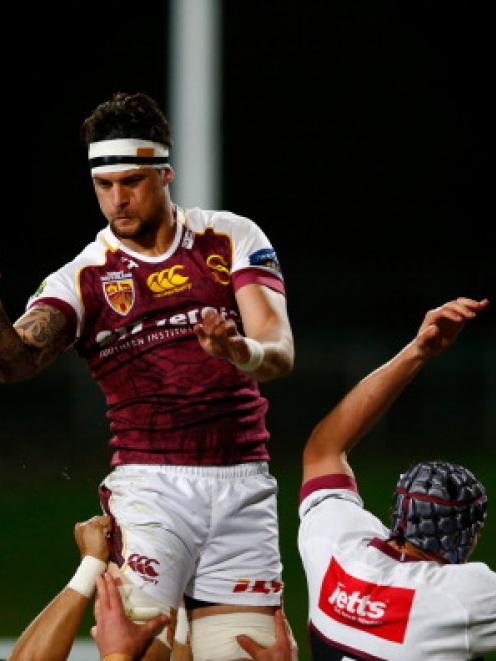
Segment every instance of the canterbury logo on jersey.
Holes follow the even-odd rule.
[[[134,285],[131,273],[126,273],[121,270],[116,272],[110,272],[101,278],[104,295],[107,302],[115,312],[122,316],[127,315],[133,306],[135,299]]]
[[[191,289],[192,285],[188,276],[181,273],[185,266],[178,264],[173,266],[151,274],[148,277],[146,281],[148,287],[153,293],[155,297],[161,297]]]
[[[416,590],[405,588],[401,588],[378,584],[362,580],[346,572],[333,557],[324,577],[319,598],[319,608],[333,619],[341,623],[393,642],[402,643],[404,639],[414,596]]]
[[[230,271],[228,267],[228,264],[224,257],[218,254],[212,254],[207,257],[206,262],[207,266],[211,269],[212,276],[216,282],[222,285],[228,285],[230,282]]]

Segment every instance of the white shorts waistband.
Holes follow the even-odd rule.
[[[249,462],[245,463],[226,466],[201,466],[179,465],[141,464],[126,464],[120,465],[114,468],[113,472],[118,473],[131,469],[145,473],[192,476],[208,478],[223,479],[230,479],[248,477],[258,475],[265,475],[269,474],[269,467],[267,462]]]

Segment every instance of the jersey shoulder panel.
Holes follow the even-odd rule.
[[[277,255],[268,238],[261,228],[252,220],[243,216],[227,211],[208,211],[197,208],[186,211],[185,218],[185,223],[194,233],[203,233],[209,229],[215,233],[229,237],[231,242],[232,258],[231,273],[245,269],[259,269],[265,271],[269,274],[275,274],[278,278],[282,277]]]
[[[491,598],[493,605],[493,610],[496,618],[496,573],[489,568],[486,564],[479,562],[468,562],[463,564],[444,565],[442,569],[442,575],[443,579],[450,583],[450,591],[455,594],[469,607],[471,601],[477,602],[481,599],[483,600]]]
[[[303,515],[299,530],[298,543],[302,558],[315,556],[315,548],[319,549],[319,556],[323,553],[325,557],[336,549],[350,546],[352,548],[375,537],[388,537],[389,531],[376,516],[364,508],[360,497],[354,491],[341,489],[315,492],[313,504]]]
[[[77,319],[77,334],[79,338],[80,330],[84,316],[84,308],[80,288],[80,278],[82,271],[86,268],[104,264],[108,251],[115,251],[117,247],[111,234],[106,230],[101,230],[95,240],[87,246],[72,260],[48,276],[29,299],[27,305],[28,310],[34,305],[41,303],[46,299],[58,299],[69,305],[75,312]]]
[[[443,573],[446,580],[446,585],[441,585],[441,589],[456,598],[461,607],[467,611],[467,622],[468,650],[470,657],[496,650],[496,573],[489,568],[486,564],[478,562],[469,562],[461,565],[448,565],[443,567]]]

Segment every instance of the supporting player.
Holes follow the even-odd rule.
[[[307,578],[309,594],[309,633],[313,658],[318,660],[393,659],[404,661],[425,661],[432,659],[466,660],[496,649],[496,574],[480,562],[465,563],[484,524],[487,500],[483,485],[467,468],[444,461],[426,461],[409,468],[400,476],[394,497],[392,528],[388,529],[372,514],[364,509],[348,459],[349,451],[374,425],[429,359],[451,346],[467,321],[474,319],[488,305],[487,301],[459,298],[427,313],[415,338],[391,360],[358,383],[314,430],[304,450],[300,513],[299,547]]]
[[[74,532],[76,541],[82,556],[81,563],[70,582],[46,607],[25,630],[14,646],[9,661],[65,661],[69,655],[75,638],[79,630],[83,616],[91,600],[98,580],[105,571],[109,554],[106,537],[111,528],[111,518],[107,516],[96,516],[85,522],[76,524]],[[127,619],[127,631],[131,631],[134,639],[131,648],[143,652],[156,636],[168,623],[168,617],[159,614],[151,618],[142,626],[134,624]],[[118,629],[114,621],[115,632],[122,636],[124,621]],[[131,647],[121,644],[116,651],[128,651]]]

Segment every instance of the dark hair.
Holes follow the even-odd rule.
[[[113,95],[112,99],[99,104],[91,115],[85,119],[82,125],[82,137],[87,145],[98,141],[125,138],[136,138],[154,141],[172,147],[172,142],[168,120],[155,101],[144,93],[129,94],[118,92]]]
[[[401,544],[406,540],[421,549],[433,554],[450,563],[461,563],[467,559],[476,536],[483,526],[487,507],[487,498],[484,487],[471,471],[460,465],[437,461],[417,464],[400,477],[394,496],[392,518],[392,538]]]

